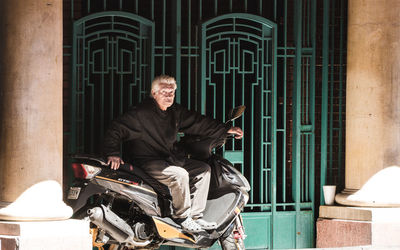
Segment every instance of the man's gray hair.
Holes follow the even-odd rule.
[[[152,80],[151,91],[150,96],[154,96],[152,94],[153,92],[157,92],[160,88],[160,84],[162,83],[169,84],[173,85],[174,90],[177,88],[176,81],[174,77],[167,75],[162,75],[155,77],[153,81]]]

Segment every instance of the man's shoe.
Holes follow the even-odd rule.
[[[192,219],[192,218],[189,217],[184,220],[184,221],[180,223],[181,227],[186,231],[192,233],[198,233],[204,231],[201,226]]]
[[[217,227],[217,226],[216,222],[208,222],[202,219],[197,219],[194,221],[204,229],[209,230],[216,229]]]

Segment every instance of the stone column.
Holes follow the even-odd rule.
[[[370,245],[377,249],[400,249],[400,194],[400,63],[400,0],[349,0],[348,11],[347,83],[346,110],[346,189],[334,198],[340,206],[321,206],[317,223],[317,240],[316,244],[318,248]]]
[[[400,1],[396,0],[349,0],[348,13],[347,81],[346,112],[346,190],[336,197],[336,201],[345,205],[370,206],[400,206],[400,198],[399,194],[400,188],[400,141]]]
[[[0,152],[0,199],[1,203],[0,220],[44,220],[65,219],[70,217],[73,210],[62,202],[62,159],[63,155],[62,144],[63,137],[62,123],[63,119],[62,108],[62,67],[63,63],[62,46],[62,0],[56,0],[0,0],[0,137],[1,141]]]

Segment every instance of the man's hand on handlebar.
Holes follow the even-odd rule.
[[[233,134],[235,135],[235,139],[241,139],[243,136],[243,132],[241,128],[237,127],[233,127],[229,129],[227,133],[229,134]]]
[[[120,164],[124,164],[124,161],[118,156],[108,156],[107,159],[107,164],[111,166],[109,167],[114,170],[117,170],[120,166]]]

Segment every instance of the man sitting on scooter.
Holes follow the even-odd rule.
[[[168,187],[172,198],[173,212],[172,218],[181,225],[183,229],[189,232],[199,232],[205,229],[213,229],[217,226],[215,222],[207,222],[201,218],[206,205],[210,181],[211,170],[209,165],[204,162],[180,156],[174,149],[178,132],[196,135],[200,135],[218,139],[224,138],[229,134],[234,134],[238,140],[243,137],[243,131],[237,127],[227,128],[224,124],[193,111],[189,110],[174,102],[176,82],[172,76],[160,75],[153,80],[151,88],[151,96],[135,107],[113,121],[105,135],[104,144],[104,152],[112,169],[118,169],[120,165],[124,163],[120,156],[120,142],[125,141],[130,141],[129,155],[132,159],[135,166],[139,167],[152,177]],[[191,192],[190,187],[191,183],[194,187]]]

